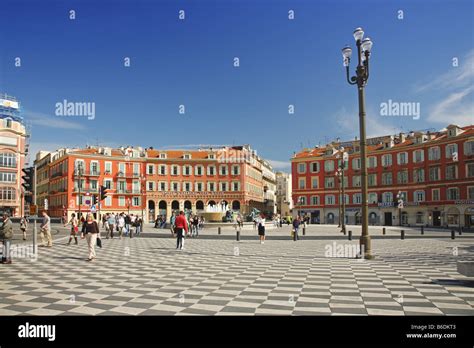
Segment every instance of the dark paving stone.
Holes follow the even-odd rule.
[[[122,296],[116,296],[112,295],[104,298],[101,300],[112,301],[116,301],[127,302],[131,300],[133,298]]]
[[[225,305],[230,302],[226,300],[218,300],[204,299],[197,302],[200,304],[205,304],[212,305],[225,306]]]
[[[183,303],[180,302],[176,300],[177,301],[163,301],[162,304],[165,305],[173,306],[178,307],[188,307],[194,304],[194,303],[184,301]]]
[[[368,314],[365,308],[331,308],[331,312],[334,313],[341,314],[345,313],[352,314],[363,314],[367,315]]]
[[[206,310],[200,309],[191,308],[187,308],[182,311],[179,313],[191,314],[208,315],[214,315],[215,313],[215,311]]]
[[[24,294],[27,295],[32,296],[39,297],[50,294],[50,292],[38,291],[31,291],[29,292]]]
[[[474,316],[474,309],[468,310],[470,309],[456,309],[442,308],[438,308],[446,315],[451,315],[470,316]]]
[[[86,305],[83,307],[88,307],[100,309],[107,310],[117,307],[117,305],[111,305],[102,303],[98,303],[94,302]]]
[[[330,313],[313,312],[307,311],[294,310],[292,313],[292,315],[299,316],[329,316],[332,314]]]
[[[287,305],[281,305],[267,304],[263,304],[258,307],[260,309],[268,309],[285,310],[293,310],[294,306],[289,304]]]
[[[236,312],[249,313],[253,313],[255,312],[255,308],[244,307],[226,306],[220,311],[223,312]]]
[[[215,297],[234,297],[234,295],[230,294],[216,293],[218,292],[212,292],[209,294]]]
[[[298,301],[297,300],[295,308],[302,307],[325,307],[329,308],[329,307],[328,303],[310,302]]]
[[[3,310],[9,310],[22,313],[32,310],[37,309],[37,307],[33,307],[20,305],[10,305],[12,306],[8,306],[1,308],[0,307],[0,311]]]
[[[169,316],[177,314],[175,313],[177,312],[165,311],[156,310],[149,309],[145,311],[141,313],[140,312],[140,316]]]
[[[56,298],[38,297],[36,298],[35,298],[24,302],[32,302],[49,303],[53,303],[58,301],[60,300]],[[77,297],[76,298],[77,300]]]
[[[69,305],[63,304],[51,304],[42,308],[44,309],[48,309],[62,311],[66,311],[79,307],[76,305],[72,305],[74,304]]]
[[[157,300],[157,303],[149,303],[133,302],[129,302],[122,305],[125,307],[142,308],[150,308],[157,304],[158,302]]]

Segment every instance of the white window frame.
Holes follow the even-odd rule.
[[[386,154],[382,155],[382,166],[384,167],[388,167],[392,166],[393,162],[392,161],[392,155],[390,154]]]
[[[300,174],[305,174],[307,169],[307,164],[304,162],[298,162],[297,167],[297,173]],[[302,170],[301,171],[301,166],[304,166],[304,169]]]
[[[398,165],[404,165],[408,164],[409,160],[409,156],[408,152],[399,152],[397,155],[397,161]],[[402,158],[401,155],[404,155],[405,159],[405,161],[402,161],[401,158]]]
[[[310,166],[310,172],[313,173],[319,173],[320,171],[320,165],[318,161],[314,161],[309,164]],[[313,164],[316,164],[317,168],[317,169],[315,172],[313,169]]]
[[[424,202],[426,200],[425,191],[423,190],[415,190],[413,198],[414,198],[414,202]],[[420,201],[419,197],[421,194],[422,198]]]

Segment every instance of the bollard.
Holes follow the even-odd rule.
[[[459,231],[459,235],[462,235],[463,227],[460,227]]]
[[[451,239],[453,239],[454,241],[455,237],[455,232],[453,229],[451,232]]]
[[[221,227],[218,227],[218,233],[220,236],[221,232]]]
[[[305,235],[306,230],[304,226],[303,229],[303,235]]]
[[[384,226],[383,231],[383,235],[387,234],[386,233],[386,229]]]
[[[421,226],[421,235],[424,235],[424,226]]]
[[[352,232],[350,229],[348,232],[348,240],[352,240]]]
[[[236,240],[239,241],[240,241],[240,230],[237,230],[236,233]]]
[[[293,241],[297,241],[297,230],[295,230],[293,234]]]
[[[404,240],[405,238],[405,231],[403,230],[401,230],[401,240]]]

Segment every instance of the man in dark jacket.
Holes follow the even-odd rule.
[[[298,215],[298,217],[294,219],[293,224],[293,229],[296,236],[296,239],[294,240],[299,240],[298,232],[299,228],[299,227],[301,223],[300,217]]]
[[[3,222],[1,227],[0,225],[0,239],[2,240],[3,244],[3,250],[1,262],[3,264],[11,264],[12,262],[10,254],[10,250],[11,242],[13,238],[13,225],[7,213],[3,213]]]

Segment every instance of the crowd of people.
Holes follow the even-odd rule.
[[[185,236],[192,237],[198,237],[200,232],[204,227],[205,219],[203,216],[199,216],[190,212],[187,214],[183,212],[184,218],[186,219],[187,225],[190,228],[186,232]],[[169,220],[169,226],[172,236],[176,235],[175,234],[176,219],[180,214],[180,212],[173,212]],[[162,215],[158,215],[155,220],[154,228],[158,228],[162,228],[160,229],[166,228],[167,222],[166,217]]]
[[[89,213],[78,218],[74,212],[64,226],[70,226],[70,232],[69,239],[66,245],[71,245],[73,239],[77,246],[79,237],[87,241],[89,254],[87,261],[94,261],[96,257],[95,246],[101,247],[100,230],[99,222],[96,221],[93,214]],[[121,239],[125,236],[139,235],[143,231],[144,221],[139,215],[121,213],[107,213],[102,215],[100,222],[106,233],[106,239],[113,239],[115,234]],[[177,238],[177,250],[183,250],[185,237],[197,238],[204,227],[205,220],[203,216],[187,212],[173,212],[169,220],[170,235]],[[1,263],[11,263],[10,248],[13,237],[13,224],[8,214],[4,212],[2,225],[0,227],[0,239],[4,244]],[[299,240],[299,231],[301,227],[305,227],[309,222],[309,216],[297,216],[293,219],[290,217],[282,218],[277,214],[270,219],[276,228],[282,228],[284,222],[292,227],[292,236],[294,240]],[[51,248],[53,244],[51,233],[51,220],[46,211],[43,211],[40,227],[41,247]],[[264,214],[259,214],[253,220],[254,229],[258,232],[260,243],[264,245],[266,232],[265,230],[266,218]],[[155,220],[154,228],[167,228],[168,221],[164,215],[158,215]],[[23,240],[27,239],[28,220],[26,216],[20,219],[20,229],[22,233]],[[244,217],[238,212],[233,218],[235,228],[240,231],[244,224]]]

